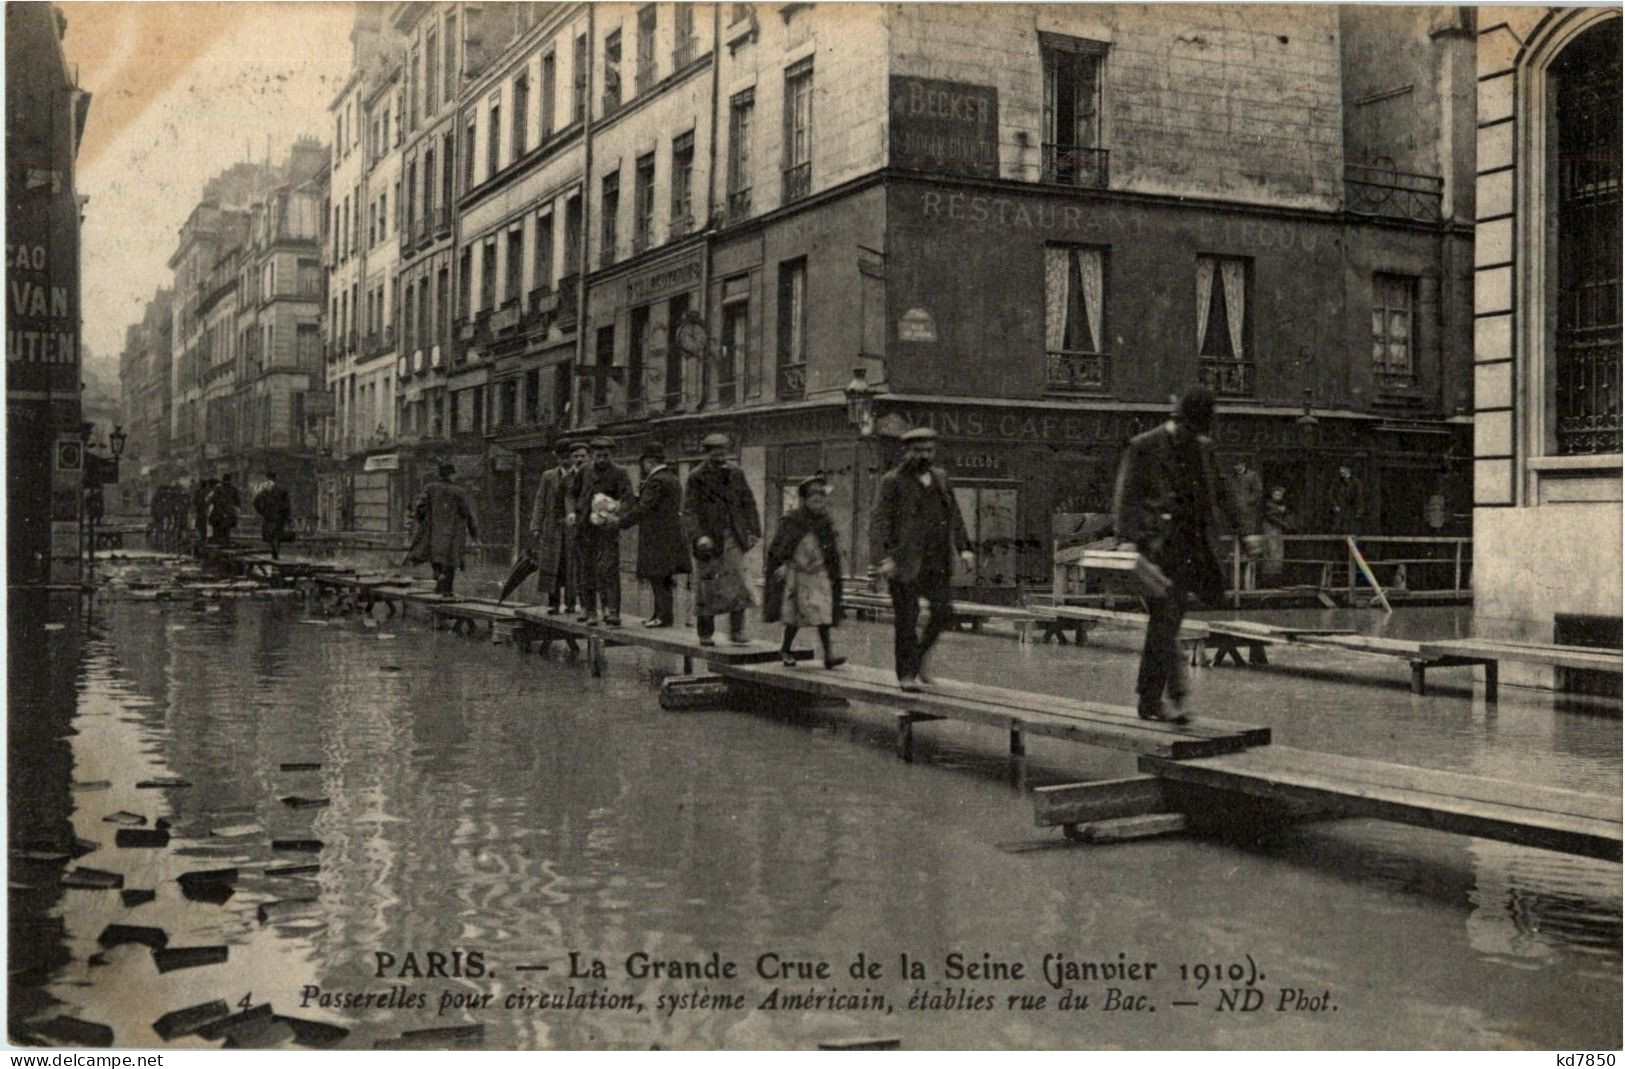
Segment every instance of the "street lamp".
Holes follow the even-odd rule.
[[[875,388],[867,381],[867,369],[862,367],[854,368],[853,377],[844,389],[847,405],[848,424],[856,429],[861,437],[870,437],[874,430],[874,404]]]

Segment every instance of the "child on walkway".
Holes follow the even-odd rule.
[[[778,532],[766,555],[767,577],[764,616],[769,622],[778,620],[785,626],[780,658],[787,668],[797,665],[791,645],[801,627],[817,627],[825,669],[835,669],[847,660],[832,653],[831,629],[843,618],[841,567],[837,533],[828,513],[828,484],[818,475],[804,480],[798,487],[800,505],[781,519]]]

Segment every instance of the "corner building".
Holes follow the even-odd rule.
[[[1312,530],[1323,528],[1330,478],[1346,461],[1365,485],[1370,533],[1466,533],[1471,376],[1473,18],[1457,10],[1064,6],[546,4],[461,99],[466,178],[458,203],[458,320],[452,357],[486,372],[447,384],[471,395],[457,406],[513,457],[500,512],[519,518],[557,430],[607,433],[627,463],[650,438],[689,464],[707,432],[727,431],[769,520],[794,504],[794,483],[819,470],[829,476],[854,569],[867,566],[867,516],[879,478],[908,426],[936,426],[979,552],[975,585],[989,598],[1048,581],[1053,542],[1107,511],[1117,456],[1127,437],[1163,418],[1169,393],[1202,380],[1221,394],[1220,454],[1251,459]],[[846,389],[857,369],[876,392],[870,427],[849,423]],[[1425,505],[1435,490],[1451,498],[1442,523]]]

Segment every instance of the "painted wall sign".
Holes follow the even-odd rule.
[[[696,258],[673,265],[664,265],[649,272],[629,278],[626,285],[626,298],[629,303],[636,304],[651,298],[677,292],[696,285],[700,282],[702,273],[700,261]]]
[[[363,470],[367,472],[389,471],[398,470],[400,466],[400,456],[396,453],[380,454],[367,457],[365,461]]]
[[[929,312],[922,308],[913,308],[906,312],[898,322],[898,337],[900,341],[932,343],[938,341],[934,320]]]
[[[996,87],[894,74],[890,79],[890,156],[892,165],[983,177],[998,177],[998,100]]]
[[[72,221],[63,214],[72,207],[65,197],[33,199],[8,205],[8,241],[6,249],[7,325],[7,380],[10,390],[73,390],[79,383],[79,316],[76,279],[77,267]]]

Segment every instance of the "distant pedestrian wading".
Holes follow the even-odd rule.
[[[763,609],[764,620],[782,622],[781,662],[788,668],[798,666],[791,647],[800,627],[816,627],[826,668],[835,669],[847,660],[834,654],[831,631],[843,619],[842,576],[838,533],[828,513],[828,485],[821,476],[813,476],[798,485],[799,506],[783,517],[774,539],[766,553],[766,579]]]
[[[452,595],[456,572],[462,568],[466,539],[479,540],[470,498],[466,489],[455,482],[455,467],[448,463],[440,463],[437,478],[425,486],[415,504],[414,513],[415,530],[413,542],[406,558],[407,563],[431,563],[436,583],[436,592],[447,596]]]
[[[279,555],[279,545],[283,542],[292,541],[294,537],[291,528],[291,501],[288,491],[278,483],[276,472],[266,472],[267,481],[253,497],[252,506],[261,519],[262,537],[269,545],[272,558],[277,559]]]
[[[1127,548],[1139,551],[1136,572],[1146,589],[1149,616],[1137,683],[1139,717],[1185,724],[1192,717],[1183,707],[1188,691],[1187,675],[1177,642],[1188,593],[1207,604],[1217,604],[1224,590],[1218,558],[1214,510],[1221,510],[1236,530],[1245,522],[1236,513],[1234,496],[1226,492],[1218,473],[1210,437],[1216,403],[1210,390],[1197,386],[1178,397],[1170,420],[1132,439],[1122,459],[1113,500],[1117,532]],[[1261,538],[1249,533],[1244,541],[1250,554],[1257,553]]]
[[[636,502],[620,519],[620,529],[638,528],[636,575],[650,583],[654,608],[651,616],[642,622],[646,628],[669,627],[674,625],[674,592],[676,576],[690,572],[689,554],[683,532],[682,511],[682,487],[676,473],[667,462],[663,446],[657,442],[646,445],[639,459],[642,477]]]
[[[611,627],[620,627],[620,516],[632,497],[631,478],[611,460],[612,440],[600,436],[589,443],[590,461],[581,471],[579,488],[566,522],[576,530],[581,562],[579,577],[582,604],[578,619],[591,625],[601,621]]]
[[[882,477],[871,532],[873,557],[878,561],[877,573],[888,582],[893,609],[896,675],[902,690],[913,692],[931,681],[925,671],[931,649],[952,618],[951,583],[956,554],[968,570],[975,563],[967,530],[946,472],[934,464],[937,433],[921,426],[902,435],[906,454],[899,465]],[[919,600],[924,597],[930,612],[923,631],[918,631]]]
[[[745,612],[754,602],[743,573],[743,557],[762,537],[757,504],[741,469],[727,461],[729,439],[723,434],[711,434],[701,442],[707,458],[689,474],[683,498],[684,529],[694,561],[694,608],[700,645],[714,646],[715,616],[728,615],[730,640],[739,645],[749,641],[745,623]]]

